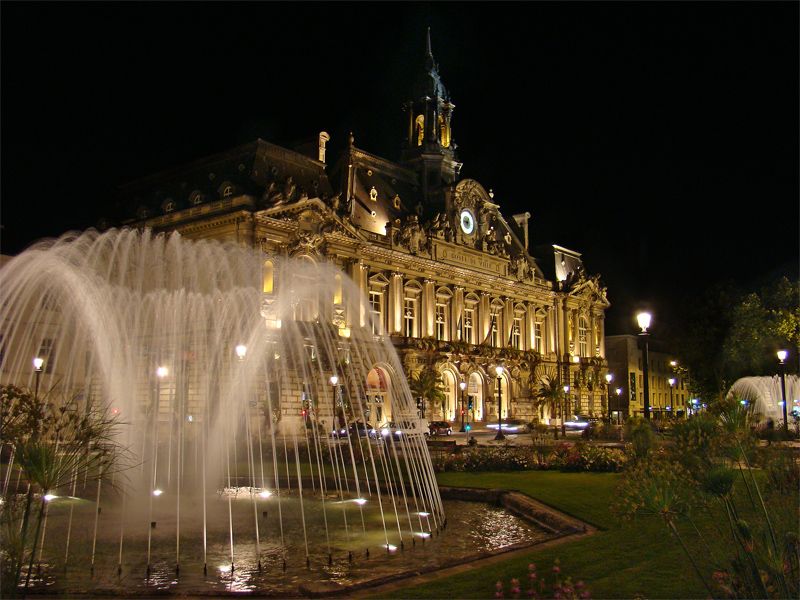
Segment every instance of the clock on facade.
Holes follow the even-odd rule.
[[[474,221],[474,217],[471,211],[467,209],[461,210],[460,219],[460,225],[463,232],[468,235],[474,231],[475,222]]]

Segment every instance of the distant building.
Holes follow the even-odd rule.
[[[537,407],[536,394],[543,377],[569,383],[573,412],[601,415],[606,374],[604,312],[610,306],[598,275],[587,276],[580,253],[552,244],[531,254],[530,213],[503,215],[499,199],[476,180],[461,178],[453,127],[454,105],[441,80],[429,44],[418,77],[404,105],[407,134],[400,162],[389,161],[357,147],[352,133],[343,155],[329,162],[327,132],[321,132],[313,145],[289,149],[260,140],[133,182],[123,188],[124,203],[130,208],[129,226],[180,232],[185,238],[226,240],[262,250],[264,259],[263,289],[266,301],[286,280],[287,274],[275,271],[275,258],[288,256],[311,262],[332,261],[357,282],[367,302],[360,311],[349,310],[347,299],[333,298],[327,311],[344,339],[352,328],[372,326],[374,336],[390,336],[408,373],[431,367],[441,376],[447,400],[443,406],[427,407],[427,418],[458,420],[463,405],[471,422],[498,419],[497,385],[502,391],[501,417],[550,419],[549,409]],[[369,404],[377,422],[391,414],[391,378],[399,375],[377,364],[368,378]],[[299,413],[294,400],[281,408],[285,416]],[[505,367],[498,382],[495,367]],[[463,397],[458,384],[468,384]],[[322,311],[301,318],[316,319]]]
[[[679,364],[675,355],[657,347],[651,341],[648,348],[649,362],[648,366],[651,418],[658,419],[687,416],[687,410],[692,408],[687,373]],[[612,410],[620,410],[624,416],[644,416],[644,382],[642,350],[640,346],[641,337],[634,335],[606,336],[606,349],[609,371],[614,377],[611,388],[623,388],[618,409],[613,405],[616,395],[612,392]],[[675,382],[670,386],[670,379]]]

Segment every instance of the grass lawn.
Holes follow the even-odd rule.
[[[589,522],[602,529],[592,536],[546,549],[531,549],[529,554],[493,565],[473,569],[468,576],[458,575],[438,580],[434,583],[408,587],[379,597],[395,598],[493,598],[497,580],[505,582],[507,598],[510,578],[517,577],[525,584],[528,563],[535,562],[540,574],[550,568],[554,559],[560,559],[562,574],[587,583],[593,599],[610,598],[707,598],[708,593],[689,565],[677,541],[671,538],[663,524],[654,518],[621,524],[609,511],[620,475],[608,473],[564,473],[552,471],[528,471],[505,473],[439,473],[438,478],[440,485],[512,489],[521,491],[564,512]],[[687,535],[685,541],[698,543],[695,536]]]

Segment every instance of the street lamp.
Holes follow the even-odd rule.
[[[243,345],[244,344],[240,344],[235,347],[235,352],[239,360],[242,361],[245,359],[247,351],[247,346]]]
[[[466,381],[462,381],[458,384],[461,390],[461,423],[460,432],[465,432],[464,416],[465,410],[464,398],[467,385]]]
[[[779,362],[779,370],[781,381],[782,400],[783,424],[785,439],[788,439],[788,422],[787,407],[785,383],[785,361],[788,355],[787,350],[778,350],[777,355]]]
[[[44,363],[44,359],[36,356],[33,360],[33,364],[35,371],[35,391],[34,400],[38,402],[38,394],[40,381],[40,377],[42,372]]]
[[[621,424],[621,401],[620,399],[623,389],[618,387],[615,391],[617,396],[617,399],[615,405],[617,409],[617,424]]]
[[[650,313],[645,312],[641,312],[636,315],[637,322],[642,331],[638,334],[642,337],[643,345],[643,376],[644,382],[643,386],[644,402],[643,408],[646,421],[651,419],[650,410],[649,385],[649,357],[648,338],[649,334],[647,330],[650,326],[652,317]]]
[[[673,391],[676,380],[675,378],[669,378],[668,381],[670,388],[670,404],[671,410],[675,411],[673,404]]]
[[[561,422],[562,436],[566,438],[565,419],[565,413],[568,407],[568,396],[570,389],[570,385],[563,385],[564,399],[561,409]]]
[[[604,376],[607,384],[607,404],[605,412],[604,410],[605,415],[605,419],[610,423],[611,403],[611,388],[610,384],[613,379],[613,374],[608,373]]]
[[[502,402],[502,394],[501,381],[503,370],[502,366],[498,365],[495,370],[497,375],[498,397],[498,429],[497,434],[494,439],[497,440],[504,440],[505,438],[502,432],[501,412]]]

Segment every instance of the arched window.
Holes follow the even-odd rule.
[[[274,266],[272,260],[265,260],[262,266],[262,292],[266,294],[272,294],[274,286]]]
[[[416,117],[415,124],[417,136],[417,146],[421,146],[424,138],[424,116],[421,114]]]

